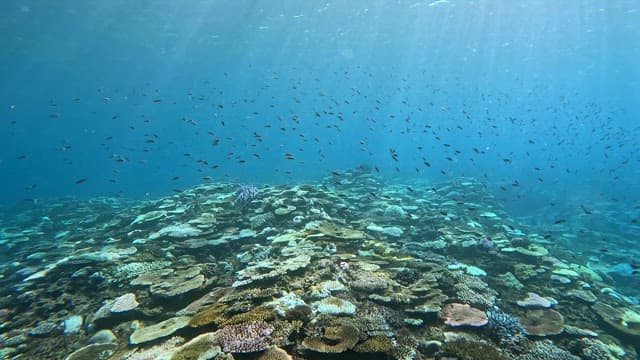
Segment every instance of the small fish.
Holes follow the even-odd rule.
[[[593,212],[589,210],[583,205],[581,204],[580,206],[584,213],[589,215],[593,214]]]
[[[81,178],[77,180],[76,179],[75,184],[81,184],[87,181],[89,179],[87,178]]]
[[[561,224],[566,222],[566,220],[564,219],[558,219],[554,221],[554,224]]]

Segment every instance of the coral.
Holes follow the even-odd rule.
[[[277,289],[269,287],[270,288],[253,288],[240,291],[235,291],[231,293],[227,294],[223,296],[219,299],[220,302],[229,303],[235,302],[243,300],[244,301],[251,300],[249,301],[271,298],[277,295],[281,295],[281,291]]]
[[[129,336],[130,343],[134,345],[152,341],[172,334],[176,331],[185,327],[189,324],[190,318],[186,316],[179,317],[174,317],[153,325],[138,328]]]
[[[116,343],[117,339],[113,332],[112,331],[107,329],[104,329],[97,332],[89,338],[88,342],[92,344]]]
[[[520,317],[520,322],[524,329],[526,334],[530,335],[541,336],[556,335],[561,333],[564,329],[564,320],[562,315],[558,312],[554,310],[546,310],[536,309],[534,310],[528,310],[523,317]]]
[[[63,321],[64,330],[64,334],[75,334],[80,332],[83,322],[83,317],[78,315],[74,315]]]
[[[419,272],[415,270],[411,269],[403,269],[395,275],[394,279],[399,283],[405,286],[408,286],[414,283],[419,280],[421,276]]]
[[[395,292],[385,296],[377,294],[372,294],[368,296],[369,299],[376,302],[387,304],[399,305],[406,304],[410,304],[414,302],[420,298],[414,295],[401,292]]]
[[[321,353],[341,353],[353,348],[359,340],[359,332],[357,328],[351,325],[346,324],[342,324],[338,326],[333,326],[325,328],[322,336],[309,336],[303,340],[302,345],[306,348],[313,351]]]
[[[397,205],[391,205],[384,209],[384,216],[388,218],[399,218],[401,219],[406,217],[406,213],[403,208]]]
[[[535,265],[529,264],[518,263],[513,265],[515,275],[517,278],[525,282],[539,275],[545,271]]]
[[[312,302],[312,307],[317,311],[322,314],[329,315],[353,315],[356,311],[356,305],[346,300],[335,297],[329,297],[313,303]]]
[[[202,234],[202,230],[201,230],[186,223],[182,224],[172,225],[167,226],[154,233],[151,233],[148,237],[149,240],[153,240],[158,239],[163,237],[180,238],[196,237]]]
[[[308,307],[304,300],[296,294],[292,292],[287,292],[283,296],[273,300],[265,303],[266,307],[267,306],[273,307],[280,317],[285,317],[287,312],[292,310],[298,307]]]
[[[500,280],[506,287],[518,290],[521,290],[525,288],[525,285],[521,283],[518,279],[514,274],[510,272],[506,272],[506,273],[498,275],[498,277]]]
[[[203,266],[193,266],[186,268],[177,270],[169,269],[164,269],[158,270],[144,274],[131,281],[131,285],[137,285],[146,286],[150,285],[150,290],[151,294],[161,297],[173,297],[182,295],[197,289],[205,283],[205,277],[201,274]]]
[[[199,335],[183,345],[175,349],[175,351],[169,360],[194,360],[215,359],[221,352],[221,348],[217,344],[217,339],[214,333],[206,333]]]
[[[123,360],[153,360],[165,358],[169,357],[174,352],[179,343],[185,342],[183,338],[174,336],[162,343],[154,346],[147,349],[141,350],[136,349],[131,353],[127,355],[122,357]]]
[[[284,350],[280,348],[272,346],[273,347],[268,348],[257,360],[293,360],[293,357],[290,355]]]
[[[440,315],[445,321],[444,323],[450,326],[469,326],[478,327],[486,325],[488,322],[488,316],[481,310],[474,308],[467,304],[455,303],[451,303],[444,306]]]
[[[367,353],[386,353],[390,351],[393,345],[392,340],[385,336],[375,336],[356,345],[353,350],[356,352]]]
[[[272,320],[276,318],[276,314],[272,308],[264,306],[259,306],[253,308],[247,312],[234,315],[228,319],[224,320],[220,322],[220,326],[223,326],[239,324],[249,322],[267,321]]]
[[[265,213],[263,214],[259,214],[254,216],[249,219],[251,228],[254,229],[261,227],[265,224],[272,220],[274,217],[273,213]]]
[[[256,199],[260,195],[260,191],[257,187],[250,185],[243,185],[238,188],[235,193],[236,197],[235,200],[236,204],[245,205]]]
[[[483,341],[458,340],[456,341],[448,342],[443,345],[441,353],[441,356],[454,356],[459,359],[488,360],[505,360],[510,359],[493,346]]]
[[[442,278],[443,282],[452,287],[455,294],[459,301],[470,304],[489,308],[495,304],[497,292],[489,287],[481,278],[464,274],[459,272],[449,272],[450,276]]]
[[[571,289],[566,293],[567,295],[581,300],[588,303],[593,303],[597,301],[598,300],[597,296],[590,291],[585,289]]]
[[[386,289],[390,281],[387,277],[379,273],[362,271],[352,271],[349,275],[353,278],[349,283],[350,287],[355,290],[359,291],[368,292],[375,292]]]
[[[66,360],[93,360],[104,359],[108,358],[118,345],[107,343],[105,344],[91,344],[83,347],[75,351],[71,354],[64,359]]]
[[[228,306],[223,303],[216,303],[198,312],[190,319],[189,324],[190,327],[201,327],[210,324],[217,324],[223,320],[223,315]]]
[[[276,278],[288,273],[307,267],[311,261],[311,256],[306,254],[299,254],[296,256],[280,260],[266,260],[260,261],[237,272],[237,279],[232,285],[232,287],[241,287],[252,283],[258,281]]]
[[[112,276],[108,279],[111,281],[120,281],[128,279],[132,279],[144,274],[148,273],[165,268],[171,265],[171,262],[165,261],[154,261],[152,262],[134,262],[121,265],[115,267],[108,272]]]
[[[606,323],[627,334],[632,335],[640,336],[640,314],[629,308],[623,307],[619,307],[615,308],[607,304],[601,302],[597,302],[591,307]]]
[[[530,350],[518,358],[520,360],[580,360],[580,358],[562,349],[555,346],[553,342],[549,340],[536,341]]]
[[[222,347],[224,352],[239,353],[248,353],[262,351],[268,348],[272,341],[270,336],[274,330],[273,326],[263,321],[256,321],[252,322],[226,326],[215,332],[215,336],[218,342]]]
[[[490,311],[487,311],[488,323],[488,327],[496,334],[501,337],[506,337],[522,333],[525,331],[517,318],[506,313],[497,307],[493,307]]]
[[[130,226],[140,223],[143,223],[159,219],[160,218],[164,217],[168,214],[166,210],[155,210],[157,211],[152,211],[142,214],[138,215],[129,225]]]
[[[367,234],[361,231],[353,229],[349,227],[342,226],[333,222],[327,221],[315,221],[309,223],[305,225],[305,230],[312,232],[317,232],[321,235],[327,236],[335,239],[346,240],[361,240],[367,238]]]
[[[627,358],[627,353],[619,346],[615,344],[605,344],[602,340],[587,338],[581,338],[570,342],[570,348],[573,353],[579,355],[581,359],[594,360],[610,360]],[[628,357],[633,359],[633,356]]]
[[[112,313],[120,313],[130,311],[138,307],[139,304],[136,299],[135,294],[131,293],[127,293],[113,300],[110,305],[109,310]]]
[[[286,321],[277,320],[272,323],[274,330],[271,336],[275,345],[281,346],[285,346],[290,345],[293,343],[290,338],[292,334],[299,332],[303,324],[300,320]]]
[[[312,314],[312,308],[306,305],[298,305],[286,311],[283,318],[290,320],[295,320],[303,322],[308,322]]]
[[[535,307],[548,308],[558,303],[555,299],[543,297],[537,294],[532,292],[527,292],[527,298],[517,301],[518,306],[523,307],[531,308]]]
[[[400,336],[392,348],[390,352],[392,357],[397,360],[412,360],[416,359],[417,349],[419,345],[418,341],[414,338],[410,336]]]
[[[285,206],[287,207],[281,207],[277,208],[274,210],[274,214],[280,216],[288,214],[296,210],[297,209],[296,206],[290,205]]]

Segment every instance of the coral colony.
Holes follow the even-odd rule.
[[[250,185],[244,185],[239,187],[236,191],[236,196],[235,203],[242,205],[246,205],[257,198],[260,192],[258,188],[254,186]]]

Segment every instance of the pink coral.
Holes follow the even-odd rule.
[[[444,306],[440,315],[445,321],[444,323],[450,326],[465,326],[463,325],[478,327],[486,325],[488,322],[488,316],[481,310],[474,308],[467,304],[457,303],[451,303]]]

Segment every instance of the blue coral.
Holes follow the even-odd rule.
[[[487,315],[489,320],[488,327],[494,331],[497,334],[501,336],[508,336],[523,333],[523,328],[518,319],[515,317],[504,312],[495,305],[491,310],[487,311]]]
[[[259,195],[260,191],[257,187],[250,185],[244,185],[239,187],[236,191],[236,198],[235,202],[238,204],[245,205],[256,199]]]

